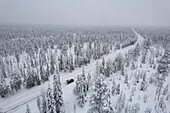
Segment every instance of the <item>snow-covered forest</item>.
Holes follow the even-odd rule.
[[[162,28],[153,27],[143,28],[117,27],[61,27],[41,25],[0,25],[0,113],[82,113],[170,113],[170,62],[170,28],[166,27]],[[71,84],[66,82],[71,79],[75,80]]]

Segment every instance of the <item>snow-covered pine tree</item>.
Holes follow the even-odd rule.
[[[99,58],[98,53],[100,52],[98,50],[100,49],[96,49],[99,47],[97,47],[97,43],[95,41],[94,46],[94,52],[93,57],[95,60]]]
[[[46,77],[49,77],[50,76],[50,72],[49,65],[47,63],[46,73]]]
[[[50,113],[54,113],[54,107],[53,102],[52,91],[50,90],[52,90],[48,84],[47,95],[46,93],[47,106],[47,112]]]
[[[139,43],[137,43],[137,44],[133,51],[133,55],[134,57],[133,56],[134,59],[132,60],[137,61],[140,55],[141,48],[140,47]]]
[[[165,52],[161,59],[158,63],[159,63],[157,68],[156,79],[157,83],[156,81],[157,89],[156,93],[158,94],[158,96],[157,100],[159,100],[160,96],[163,86],[165,79],[168,75],[169,69],[169,65],[168,67],[169,63],[170,55],[168,50],[165,50]]]
[[[130,64],[130,60],[131,60],[130,56],[132,56],[128,53],[130,52],[127,53],[123,56],[125,56],[124,63],[124,64],[127,68]]]
[[[129,102],[132,102],[132,95],[130,95],[129,100]]]
[[[164,98],[162,96],[161,99],[160,99],[157,107],[155,112],[158,113],[167,113],[167,109],[166,106],[167,108],[165,101],[164,103]]]
[[[70,61],[69,65],[70,63],[70,69],[69,67],[70,71],[71,73],[73,69],[74,71],[74,65],[73,60],[73,56],[74,55],[70,54],[69,63]]]
[[[170,95],[170,94],[167,94],[166,99],[168,102]]]
[[[84,72],[84,68],[83,67],[82,74],[81,75],[77,75],[77,77],[76,86],[74,90],[75,94],[79,94],[81,91],[82,88],[84,93],[85,91],[85,94],[88,90],[88,80],[87,80]],[[91,79],[90,77],[89,79]]]
[[[125,74],[125,78],[124,83],[127,84],[128,84],[128,74]]]
[[[120,84],[118,84],[116,88],[116,94],[119,95],[120,93]]]
[[[91,77],[90,73],[88,73],[87,78],[88,87],[87,85],[88,91],[91,85]]]
[[[31,113],[30,109],[28,104],[27,103],[26,112],[24,113]]]
[[[146,61],[146,59],[147,51],[144,49],[142,49],[142,59],[141,60],[143,61],[141,61],[144,65]]]
[[[74,92],[77,96],[80,91],[80,81],[81,83],[80,75],[77,75],[77,79],[75,89],[74,87]]]
[[[96,66],[95,73],[94,80],[96,80],[97,75],[100,75],[100,69],[99,62],[96,62]]]
[[[77,91],[78,94],[77,103],[80,107],[84,107],[86,100],[86,96],[88,89],[88,83],[84,72],[84,68],[83,67],[81,78],[80,77],[78,82],[76,82],[76,86],[78,89],[77,88],[78,92]]]
[[[7,87],[5,77],[3,74],[2,70],[2,66],[0,64],[0,95],[1,97],[5,97],[5,95],[9,92],[6,91]],[[1,64],[1,60],[0,62]]]
[[[30,88],[34,86],[35,85],[34,80],[34,78],[31,72],[30,71],[28,77],[27,75],[26,84],[26,88]]]
[[[146,71],[143,75],[143,78],[141,84],[141,89],[140,87],[141,91],[145,91],[147,89],[146,76]]]
[[[123,60],[121,67],[121,75],[124,76],[124,62]]]
[[[151,109],[147,107],[145,111],[145,113],[151,113],[152,110]]]
[[[86,55],[88,63],[90,63],[90,62],[92,55],[92,51],[90,47],[88,46],[86,51]]]
[[[123,64],[123,57],[121,53],[119,55],[118,53],[118,57],[117,55],[113,63],[114,68],[113,66],[114,69],[114,72],[121,70],[121,68]]]
[[[126,104],[125,109],[125,113],[129,113],[129,106],[130,105]]]
[[[41,100],[39,96],[37,96],[37,101],[36,99],[37,103],[37,106],[40,112],[41,113]]]
[[[58,57],[59,65],[59,71],[63,70],[63,55],[60,51],[60,57]]]
[[[50,73],[53,74],[54,74],[55,69],[54,64],[55,66],[55,60],[53,55],[51,55],[50,70]]]
[[[156,76],[156,85],[157,89],[156,90],[157,100],[159,100],[163,86],[163,85],[165,81],[165,76],[164,78],[163,74],[157,74],[159,73],[155,74]]]
[[[46,94],[43,90],[41,93],[42,95],[41,108],[41,113],[47,113],[47,107]]]
[[[164,77],[167,77],[168,75],[169,70],[170,58],[170,53],[169,49],[166,49],[163,56],[162,57],[159,61],[158,64],[157,71],[159,74],[163,74]]]
[[[125,106],[125,93],[124,95],[122,90],[121,93],[117,100],[116,106],[115,107],[116,113],[121,113],[122,109],[123,110]]]
[[[41,82],[39,78],[35,72],[34,73],[34,77],[36,86],[37,85],[41,85]]]
[[[131,63],[131,70],[132,70],[136,69],[135,64],[135,62],[133,60]]]
[[[111,90],[112,96],[114,96],[116,89],[116,84],[114,78],[112,81],[112,92]]]
[[[14,93],[14,87],[12,79],[11,79],[9,83],[9,85],[11,92],[12,96]],[[1,82],[0,84],[0,90],[1,88]],[[1,92],[0,94],[1,96]]]
[[[44,66],[40,65],[40,72],[41,80],[44,84],[45,80],[45,76],[43,71],[43,67]]]
[[[82,76],[81,77],[82,81],[85,81],[86,80],[85,71],[84,73],[84,68],[83,66],[82,72]]]
[[[104,56],[102,59],[102,63],[100,67],[100,73],[105,74],[106,75],[105,62]]]
[[[54,108],[56,112],[56,113],[60,113],[63,112],[61,108],[62,108],[63,104],[62,91],[60,80],[60,76],[58,70],[57,71],[54,75],[53,78],[53,94],[54,104]]]
[[[82,87],[80,87],[80,92],[78,93],[77,104],[79,106],[82,108],[84,107],[86,100],[86,92],[84,92],[84,88]],[[81,84],[81,86],[82,86],[82,85]]]
[[[168,91],[169,87],[169,84],[166,84],[168,85],[164,88],[163,93],[163,95],[166,95]]]
[[[135,82],[138,83],[139,83],[139,77],[140,79],[139,75],[140,77],[139,72],[136,71],[135,74]]]
[[[169,64],[170,64],[170,51],[169,47],[167,47],[165,48],[165,52],[164,56],[166,60],[166,63]]]
[[[140,109],[140,105],[141,104],[137,103],[133,105],[130,113],[138,113]]]
[[[144,39],[143,43],[143,47],[147,52],[150,48],[151,42],[151,39],[147,37],[145,38]]]
[[[105,60],[103,56],[102,61],[102,66],[105,67]]]
[[[69,65],[68,62],[69,64],[68,59],[67,53],[65,56],[64,54],[63,61],[63,71],[66,72],[68,68]]]
[[[7,76],[6,72],[7,70],[4,62],[1,57],[0,62],[0,72],[2,77],[4,78],[8,77]]]
[[[163,75],[165,78],[168,74],[168,67],[169,69],[168,64],[164,63],[159,63],[157,67],[157,71],[158,73]]]
[[[105,73],[106,77],[110,77],[110,76],[112,73],[112,69],[111,65],[112,67],[111,60],[109,58],[108,61],[106,63],[106,68]]]
[[[91,107],[88,112],[91,113],[112,113],[112,108],[110,104],[110,95],[109,90],[107,86],[104,82],[104,80],[103,75],[97,75],[97,76],[94,86],[94,94],[91,95],[90,100],[90,107]]]

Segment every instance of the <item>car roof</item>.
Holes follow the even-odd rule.
[[[69,80],[65,80],[68,81],[73,79],[67,79]]]

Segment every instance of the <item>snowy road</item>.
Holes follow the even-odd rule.
[[[25,109],[26,104],[31,103],[36,101],[37,96],[40,96],[41,92],[47,90],[49,84],[51,87],[52,85],[53,76],[50,76],[49,82],[47,82],[39,86],[34,87],[30,89],[24,89],[24,88],[20,91],[19,91],[14,95],[4,99],[0,98],[0,108],[2,108],[3,112],[4,113],[18,113],[17,109],[18,110],[23,108]],[[143,37],[139,34],[133,29],[134,33],[138,36],[138,38],[137,42],[133,45],[127,47],[116,51],[112,51],[111,54],[105,55],[104,56],[106,60],[110,58],[110,59],[114,59],[119,53],[125,54],[124,53],[128,52],[130,49],[135,47],[137,43],[141,43],[143,41]],[[68,79],[72,78],[76,79],[77,75],[82,73],[82,68],[77,68],[71,73],[60,73],[61,77],[61,83],[63,91],[63,94],[67,89],[67,87],[65,87],[70,85],[66,85],[65,86],[65,81]],[[96,62],[101,62],[102,60],[103,59],[99,59],[97,60],[92,62],[86,66],[84,66],[84,69],[85,73],[91,73],[95,71],[95,66]],[[74,83],[70,84],[71,85]],[[71,91],[70,93],[72,93]]]

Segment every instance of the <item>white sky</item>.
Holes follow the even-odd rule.
[[[119,25],[170,25],[170,0],[0,0],[0,23],[14,23],[37,24],[46,24],[67,25],[111,25],[109,26]]]

